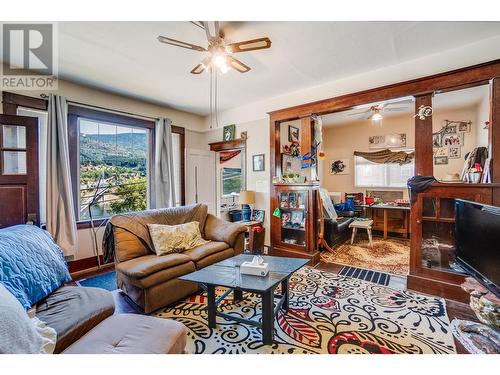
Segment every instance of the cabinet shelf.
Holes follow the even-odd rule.
[[[422,221],[440,222],[447,223],[455,223],[455,219],[453,218],[445,218],[427,217],[422,217]]]

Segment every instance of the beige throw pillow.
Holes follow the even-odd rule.
[[[199,246],[208,242],[202,238],[198,222],[196,221],[185,223],[186,224],[172,225],[148,224],[150,234],[157,256],[173,253],[178,253]]]

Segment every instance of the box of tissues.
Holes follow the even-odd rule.
[[[260,256],[254,256],[252,261],[246,261],[241,264],[240,269],[241,274],[260,276],[266,276],[269,271],[269,267],[268,263],[264,263],[264,259]]]

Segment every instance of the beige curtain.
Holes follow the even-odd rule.
[[[152,205],[155,208],[160,208],[175,207],[175,194],[174,172],[173,161],[173,151],[171,125],[171,121],[169,119],[161,118],[156,122],[155,137],[155,166],[154,201]]]
[[[46,213],[47,229],[52,235],[56,243],[63,249],[65,256],[75,255],[77,248],[77,231],[71,180],[69,159],[67,109],[67,103],[64,97],[50,94],[48,102],[47,147],[46,182]]]
[[[375,152],[363,152],[355,151],[353,155],[362,157],[369,161],[382,164],[389,163],[396,163],[400,165],[407,164],[411,162],[414,158],[414,152],[409,153],[402,151],[392,151],[388,149]]]

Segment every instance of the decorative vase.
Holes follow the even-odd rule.
[[[481,173],[477,172],[471,172],[467,174],[469,175],[469,181],[472,183],[479,183],[481,177]]]

